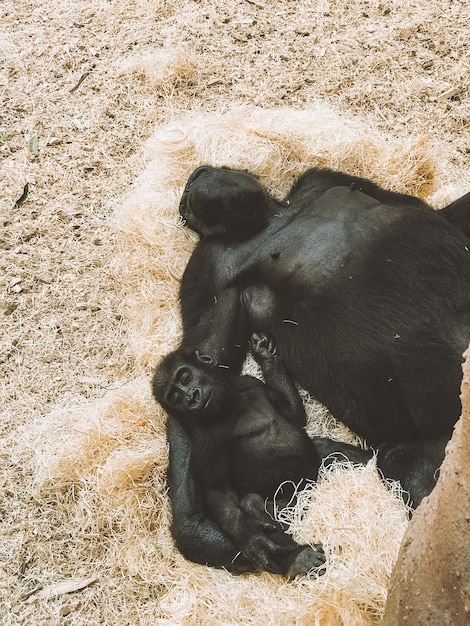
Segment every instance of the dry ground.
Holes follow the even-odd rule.
[[[383,608],[383,596],[358,603],[355,611],[325,606],[315,613],[307,611],[303,582],[294,588],[269,577],[254,577],[257,588],[266,578],[266,604],[249,596],[255,588],[215,572],[181,564],[177,555],[164,563],[167,572],[146,564],[167,551],[163,526],[167,521],[162,482],[152,478],[152,466],[164,466],[163,425],[154,422],[155,412],[146,384],[156,354],[141,345],[123,284],[122,241],[113,216],[143,182],[130,186],[155,155],[150,145],[147,158],[142,149],[156,127],[189,113],[192,120],[207,112],[226,112],[234,105],[307,109],[319,98],[337,112],[362,119],[363,137],[369,128],[401,146],[412,136],[433,155],[421,172],[415,168],[412,188],[439,206],[470,189],[469,1],[378,1],[346,3],[333,0],[236,1],[94,0],[2,0],[0,7],[0,319],[1,407],[0,612],[5,624],[83,624],[228,623],[226,604],[244,608],[244,623],[260,623],[258,610],[273,608],[271,623],[374,624]],[[56,473],[43,469],[71,443],[67,428],[82,422],[78,455],[90,474],[78,474],[75,465]],[[136,524],[124,510],[131,500],[107,496],[106,477],[112,475],[112,461],[126,471],[132,486],[132,511],[140,510]],[[133,437],[137,426],[145,430],[138,442],[138,466],[118,455],[117,443]],[[40,599],[41,590],[74,577],[91,584],[73,595],[53,586],[54,598]],[[145,528],[145,551],[140,543],[131,566],[129,536]],[[196,569],[198,600],[183,593]],[[87,448],[91,420],[101,435]],[[284,613],[278,600],[284,594],[289,600]],[[30,191],[24,202],[18,202],[27,183]],[[222,584],[220,596],[206,590]],[[99,420],[110,415],[105,433]],[[101,489],[94,489],[99,468]],[[143,294],[151,305],[154,291]]]

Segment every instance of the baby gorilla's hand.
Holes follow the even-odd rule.
[[[250,339],[250,346],[253,356],[257,362],[263,361],[271,358],[277,354],[276,346],[273,339],[262,333],[253,333]]]

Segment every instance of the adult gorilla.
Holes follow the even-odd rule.
[[[343,422],[379,450],[379,465],[387,477],[400,478],[416,503],[430,491],[453,426],[460,414],[459,394],[462,354],[470,340],[470,258],[468,233],[469,195],[438,213],[416,198],[384,190],[369,181],[329,170],[311,169],[299,178],[283,201],[276,201],[255,178],[246,172],[203,166],[191,174],[180,202],[180,212],[187,225],[201,235],[184,273],[180,290],[183,336],[178,352],[192,359],[195,353],[212,356],[222,369],[238,373],[247,349],[247,342],[251,329],[274,336],[287,366],[296,380]],[[191,474],[189,438],[179,424],[170,415],[167,428],[170,450],[168,481],[173,513],[172,531],[180,551],[191,560],[237,571],[251,566],[232,561],[237,550],[206,515],[199,487]],[[269,562],[270,554],[261,540],[259,560]]]

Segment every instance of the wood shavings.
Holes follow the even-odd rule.
[[[460,88],[450,88],[443,92],[438,96],[436,97],[436,101],[441,102],[449,99],[455,96],[460,92]]]
[[[98,581],[100,579],[96,576],[91,576],[91,577],[79,579],[71,579],[58,582],[47,586],[28,598],[27,603],[29,604],[38,600],[47,600],[63,594],[73,593],[82,589]]]

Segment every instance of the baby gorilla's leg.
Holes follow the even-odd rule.
[[[295,542],[290,535],[286,534],[279,523],[275,521],[272,515],[274,507],[272,500],[264,500],[259,494],[251,493],[244,496],[239,503],[244,512],[259,523],[268,537],[281,548],[274,558],[278,564],[279,573],[291,578],[309,573],[319,575],[324,573],[325,556],[321,544],[307,545],[300,545]]]

